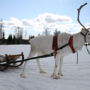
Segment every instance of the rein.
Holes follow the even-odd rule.
[[[84,44],[86,45],[86,49],[89,55],[90,55],[90,52],[87,46],[89,44]]]
[[[48,57],[54,56],[53,53],[54,52],[44,55],[34,57],[25,59],[23,59],[23,61],[24,62],[25,61],[27,61],[35,59]],[[57,51],[62,49],[69,45],[69,43],[66,44],[58,48]],[[22,60],[16,60],[18,61],[14,61],[13,63],[13,61],[9,61],[8,64],[21,62]],[[4,64],[0,64],[0,66],[7,65],[7,63],[4,61],[1,62]]]

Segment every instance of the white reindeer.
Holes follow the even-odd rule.
[[[88,29],[86,29],[84,25],[80,22],[79,17],[81,8],[87,4],[86,2],[85,4],[81,5],[79,9],[78,10],[78,21],[83,28],[79,33],[73,34],[73,39],[71,44],[72,44],[70,48],[70,45],[68,45],[65,47],[59,50],[57,50],[57,52],[55,60],[55,65],[53,73],[51,76],[53,79],[59,79],[61,75],[62,76],[63,76],[62,69],[63,61],[63,57],[71,53],[72,53],[73,50],[72,49],[76,50],[75,51],[82,49],[83,45],[87,42],[90,42],[90,33]],[[52,52],[54,52],[54,50],[52,50],[52,46],[53,36],[40,36],[38,37],[37,37],[33,39],[30,41],[31,45],[31,51],[29,55],[29,57],[31,57],[35,55],[35,54],[40,55],[48,54]],[[71,35],[66,33],[62,33],[64,34],[59,34],[58,37],[58,48],[61,47],[69,42]],[[37,63],[39,67],[41,73],[44,72],[41,67],[39,60],[40,59],[37,59]],[[20,75],[23,77],[25,76],[25,71],[22,71],[24,72]],[[25,67],[24,68],[25,70]]]

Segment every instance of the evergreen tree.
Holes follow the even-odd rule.
[[[7,42],[7,44],[12,44],[12,37],[11,33],[8,37]]]
[[[12,41],[13,44],[16,44],[16,38],[14,34]]]

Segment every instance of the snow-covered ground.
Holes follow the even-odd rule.
[[[63,71],[64,76],[60,77],[62,78],[57,80],[51,78],[50,75],[51,75],[53,71],[54,61],[53,57],[45,58],[42,60],[41,61],[43,68],[48,73],[42,74],[39,73],[37,65],[35,60],[31,61],[28,62],[27,68],[26,73],[27,71],[27,78],[24,78],[26,79],[20,77],[20,74],[22,71],[23,66],[18,67],[20,68],[14,69],[9,69],[3,72],[0,72],[0,90],[90,90],[90,57],[87,52],[85,48],[85,47],[81,50],[83,51],[79,51],[79,64],[76,64],[76,60],[77,56],[76,54],[72,54],[64,58],[64,62]],[[0,54],[14,54],[21,53],[23,50],[25,57],[26,59],[28,55],[30,50],[30,46],[28,45],[0,45]]]

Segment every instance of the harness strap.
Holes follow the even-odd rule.
[[[58,46],[58,35],[54,35],[56,36],[53,36],[52,48],[54,51],[54,53],[53,53],[56,59],[56,57]]]
[[[73,36],[71,36],[69,40],[69,45],[73,53],[75,53],[75,50],[73,46]]]
[[[54,36],[53,36],[52,49],[54,50],[54,54],[53,52],[55,59],[56,57],[56,56],[58,48],[58,36],[56,35]],[[64,45],[66,46],[69,45],[73,53],[75,53],[75,50],[73,46],[73,37],[72,35],[69,39],[69,44]]]

